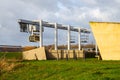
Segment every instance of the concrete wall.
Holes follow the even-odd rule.
[[[98,47],[100,51],[101,56],[103,60],[120,60],[120,23],[110,22],[90,22],[90,25],[92,29],[93,34],[97,43]]]
[[[49,50],[47,54],[47,58],[50,59],[65,59],[68,53],[68,58],[72,58],[76,59],[79,58],[83,58],[83,51],[81,50],[82,51],[78,50]]]
[[[43,46],[42,48],[38,48],[27,51],[24,51],[23,54],[23,59],[26,60],[46,60],[47,58],[46,57],[45,48]]]
[[[84,57],[83,52],[83,50],[48,50],[50,51],[46,50],[46,52],[44,47],[41,48],[38,48],[26,51],[23,52],[23,59],[26,60],[41,60],[54,59],[66,59],[67,54],[68,54],[68,58],[72,58],[76,59],[79,58],[83,58]]]

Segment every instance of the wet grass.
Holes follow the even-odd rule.
[[[1,74],[0,77],[1,80],[119,80],[120,78],[120,61],[99,61],[96,59],[90,59],[82,60],[84,59],[80,59],[78,60],[67,60],[69,61],[63,60],[58,60],[60,61],[55,60],[39,61],[28,61],[18,62],[15,64],[19,64],[23,65],[21,67],[20,65],[15,68],[12,69],[14,70],[8,71],[7,71]]]

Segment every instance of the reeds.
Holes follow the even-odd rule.
[[[2,72],[10,71],[16,66],[15,63],[10,62],[10,63],[6,61],[8,60],[5,59],[1,59],[0,62],[0,74],[4,73]]]

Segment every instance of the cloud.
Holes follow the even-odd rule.
[[[0,23],[0,28],[1,30],[2,26]]]
[[[19,26],[17,22],[18,19],[27,19],[31,20],[42,19],[46,21],[53,22],[55,22],[63,24],[68,25],[68,24],[76,26],[81,26],[86,28],[90,28],[89,25],[89,21],[120,21],[120,15],[119,17],[120,11],[119,12],[120,4],[119,6],[120,1],[118,0],[88,0],[51,0],[53,1],[49,0],[11,0],[13,1],[6,0],[0,0],[0,43],[1,45],[5,44],[18,45],[35,45],[39,43],[29,43],[28,38],[29,34],[24,33],[20,33],[19,28]],[[45,39],[44,43],[49,44],[54,41],[53,37],[54,33],[50,33],[55,29],[51,30],[48,29],[49,32],[46,31],[44,34],[45,36],[44,41]],[[66,35],[60,31],[61,34],[58,36]],[[51,34],[50,35],[50,36],[47,35]],[[60,43],[62,43],[61,41]],[[48,40],[50,41],[47,41]]]
[[[86,0],[83,0],[83,2],[85,2],[87,4],[92,5],[96,5],[97,3],[97,1],[95,0],[88,0],[90,1]]]

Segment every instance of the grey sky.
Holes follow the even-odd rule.
[[[36,44],[28,42],[28,37],[29,35],[25,33],[20,33],[19,28],[19,26],[17,22],[18,19],[26,19],[33,20],[42,19],[51,22],[55,22],[64,24],[68,25],[68,24],[76,26],[81,26],[86,28],[90,28],[89,25],[89,21],[115,21],[119,22],[120,20],[120,15],[119,17],[120,11],[120,0],[0,0],[0,45],[38,45],[35,43]],[[46,29],[44,35],[44,43],[47,44],[53,44],[53,40],[54,34],[53,29]],[[65,43],[66,37],[66,36],[63,37],[62,35],[66,35],[66,32],[62,31],[61,30],[59,34],[60,38],[59,43]]]

